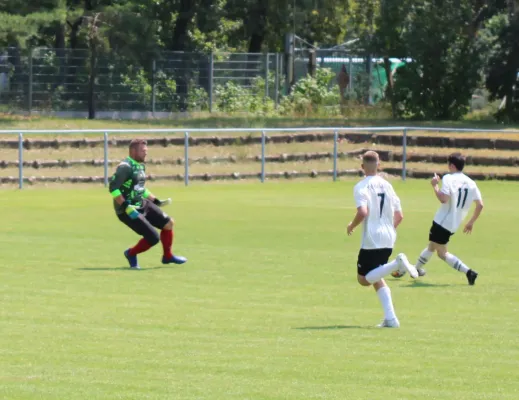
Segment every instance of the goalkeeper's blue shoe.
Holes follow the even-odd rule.
[[[170,258],[163,256],[162,261],[163,264],[167,264],[171,263],[178,264],[182,264],[186,262],[187,262],[187,258],[186,258],[182,256],[178,256],[172,255]]]
[[[137,256],[132,256],[129,254],[129,250],[131,249],[127,249],[124,253],[124,255],[128,261],[131,269],[140,269],[140,267],[138,264]]]

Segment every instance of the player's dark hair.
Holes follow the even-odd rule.
[[[458,153],[453,153],[449,155],[448,160],[448,164],[451,164],[455,166],[458,171],[463,171],[465,163],[465,158],[461,153],[457,152]]]
[[[141,145],[147,145],[147,140],[145,139],[139,138],[135,138],[137,139],[132,139],[130,143],[129,148],[130,150],[136,148]]]

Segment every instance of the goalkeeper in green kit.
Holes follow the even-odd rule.
[[[129,227],[143,238],[135,246],[126,250],[124,254],[129,263],[131,269],[139,269],[137,255],[146,251],[161,241],[163,250],[162,264],[167,264],[171,263],[182,264],[188,260],[184,257],[172,254],[174,220],[159,208],[171,203],[171,199],[159,201],[145,186],[146,175],[144,163],[147,153],[147,142],[143,139],[133,139],[129,147],[129,156],[119,164],[110,182],[109,189],[112,196],[115,212],[120,221]],[[159,234],[155,228],[161,230]]]

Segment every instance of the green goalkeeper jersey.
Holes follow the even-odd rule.
[[[145,188],[146,172],[145,174],[145,166],[129,157],[126,157],[118,166],[110,181],[109,190],[114,199],[119,195],[123,196],[125,200],[136,207],[142,207],[144,198],[147,197],[147,192]],[[117,214],[121,214],[125,212],[122,206],[121,206],[114,201],[114,208]]]

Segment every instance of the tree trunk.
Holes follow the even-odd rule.
[[[267,16],[269,4],[269,0],[257,0],[255,5],[250,9],[250,15],[248,16],[249,24],[249,28],[251,33],[249,42],[248,53],[261,53],[264,40],[265,39],[267,23]]]
[[[188,38],[187,34],[188,28],[190,22],[194,16],[196,11],[196,3],[191,0],[180,0],[179,9],[179,13],[177,18],[175,22],[175,27],[173,31],[172,40],[171,50],[176,51],[183,51],[186,49],[186,45]]]
[[[95,119],[95,83],[97,72],[97,47],[95,43],[91,46],[90,63],[90,69],[88,87],[88,119]]]
[[[65,70],[66,66],[65,51],[65,25],[60,23],[56,26],[55,37],[55,52],[58,64],[59,65],[58,74],[55,85],[56,87],[64,84],[65,80]]]
[[[255,71],[262,59],[258,54],[262,52],[262,48],[265,38],[266,32],[268,5],[268,0],[258,0],[255,7],[251,9],[249,17],[252,26],[248,49],[247,64],[246,68],[247,70],[247,78],[252,79],[257,75]]]
[[[198,80],[198,85],[202,88],[209,94],[211,87],[210,81],[211,75],[211,54],[199,56],[196,63],[196,67],[199,71]],[[199,0],[198,8],[197,21],[197,25],[199,30],[203,32],[212,24],[212,17],[209,12],[215,0]]]
[[[88,119],[95,119],[95,85],[97,74],[98,48],[99,35],[98,28],[98,19],[100,14],[99,13],[95,15],[90,23],[88,38],[88,42],[90,51],[90,67],[88,85]]]
[[[76,81],[76,76],[78,67],[80,66],[82,61],[80,57],[80,53],[77,49],[78,45],[78,37],[80,28],[83,21],[83,17],[79,17],[77,20],[72,23],[68,23],[71,30],[70,34],[69,43],[70,50],[69,50],[67,66],[65,73],[65,81],[67,85],[67,92],[80,91],[79,89],[72,86]]]
[[[65,48],[65,28],[64,24],[59,23],[56,27],[55,36],[55,42],[56,56],[58,57],[62,57],[64,48]]]
[[[367,83],[366,81],[365,87],[367,91],[365,94],[365,104],[367,105],[371,105],[371,89],[372,67],[372,55],[368,54],[366,58],[366,77]]]
[[[387,78],[387,92],[391,105],[392,111],[392,115],[393,119],[396,119],[397,115],[396,100],[394,94],[394,84],[393,77],[391,69],[391,63],[388,57],[384,57],[383,59],[384,63],[384,67]]]
[[[195,14],[197,5],[195,1],[189,0],[180,0],[179,11],[172,37],[171,50],[184,52],[187,48],[186,44],[188,41],[188,27]],[[188,82],[188,64],[187,59],[188,55],[184,54],[180,54],[179,70],[175,73],[178,102],[178,107],[179,111],[185,111],[187,108]]]
[[[260,23],[261,26],[254,32],[251,35],[250,41],[249,42],[248,53],[261,53],[266,31],[264,23]]]
[[[13,71],[12,70],[13,75],[10,81],[10,92],[15,96],[17,96],[18,93],[24,93],[22,97],[26,97],[24,90],[24,82],[27,78],[23,71],[20,48],[16,46],[7,49],[8,55],[8,59],[12,65]],[[16,97],[15,98],[17,102],[21,103],[26,101]]]
[[[518,77],[519,71],[519,47],[517,40],[517,32],[519,32],[519,0],[508,0],[508,9],[510,20],[510,26],[511,32],[508,34],[515,39],[510,39],[511,47],[507,62],[510,67],[510,84],[507,88],[506,95],[505,112],[508,119],[515,122],[519,119],[519,110],[515,108],[519,107],[516,103],[516,94],[519,83]]]

